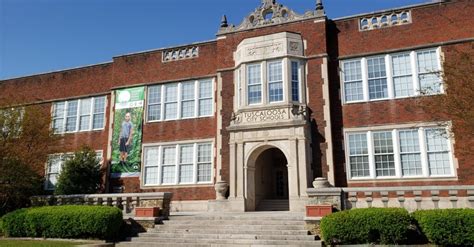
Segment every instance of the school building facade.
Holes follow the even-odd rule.
[[[71,153],[86,144],[102,154],[104,167],[112,167],[114,119],[120,90],[142,86],[144,91],[140,129],[141,137],[139,171],[130,176],[107,175],[107,190],[114,193],[167,191],[173,193],[172,210],[197,210],[249,211],[264,210],[263,202],[284,201],[290,211],[302,211],[308,200],[308,191],[316,177],[324,177],[333,188],[353,188],[352,197],[391,197],[390,193],[380,193],[380,189],[403,190],[421,187],[414,197],[442,197],[470,195],[474,181],[474,156],[460,152],[465,145],[472,145],[472,140],[462,136],[446,137],[447,129],[413,104],[428,89],[434,94],[445,93],[437,73],[443,70],[443,63],[454,50],[473,48],[474,39],[474,2],[467,0],[433,2],[328,20],[322,2],[318,0],[309,12],[299,14],[273,0],[262,0],[261,4],[238,25],[231,25],[224,16],[214,40],[118,56],[106,63],[0,81],[0,92],[22,92],[19,96],[24,103],[44,105],[51,109],[52,127],[63,137],[64,154]],[[65,155],[55,153],[44,168],[45,190],[52,190]],[[357,188],[378,188],[369,194]]]

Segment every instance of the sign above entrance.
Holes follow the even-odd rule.
[[[294,106],[286,106],[275,107],[264,109],[253,109],[243,110],[233,114],[233,124],[235,125],[260,123],[273,122],[286,122],[290,120],[304,120],[304,110],[299,109],[302,107],[296,105]]]

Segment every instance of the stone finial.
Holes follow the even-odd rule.
[[[317,14],[320,15],[325,15],[324,7],[322,1],[323,0],[317,0],[316,3],[316,7],[315,9]]]
[[[223,28],[229,27],[228,26],[228,24],[226,15],[223,15],[221,21],[220,27]]]

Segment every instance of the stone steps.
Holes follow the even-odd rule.
[[[258,206],[257,207],[257,211],[288,211],[289,209],[289,201],[287,200],[262,200]]]
[[[253,212],[247,213],[177,213],[171,215],[169,220],[164,221],[159,225],[145,233],[140,233],[138,237],[130,238],[128,242],[117,243],[116,246],[130,246],[134,247],[161,246],[213,246],[211,247],[223,246],[321,246],[321,242],[315,240],[315,236],[310,235],[304,224],[304,215],[299,213],[281,212]]]
[[[167,243],[178,243],[191,245],[198,244],[210,244],[214,247],[214,244],[225,245],[252,245],[250,246],[259,245],[271,245],[294,246],[321,246],[320,241],[316,241],[286,240],[269,240],[247,239],[194,239],[172,238],[150,238],[148,239],[132,239],[132,241],[127,243],[128,244],[139,244],[135,246],[142,246],[146,245],[153,246],[163,246],[160,244]],[[115,246],[120,246],[119,244]],[[127,245],[125,246],[131,246]]]
[[[201,234],[179,233],[166,233],[157,232],[153,233],[148,233],[140,234],[139,238],[131,239],[140,241],[148,239],[174,238],[193,239],[246,239],[269,240],[305,240],[310,241],[315,240],[315,236],[307,235],[286,235],[268,234],[260,235],[259,236],[260,232],[252,234],[236,234],[232,233],[226,234]]]

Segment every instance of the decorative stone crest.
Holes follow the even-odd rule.
[[[285,6],[276,2],[276,0],[262,0],[262,4],[246,17],[245,17],[243,21],[239,26],[229,25],[226,19],[221,21],[220,30],[219,28],[218,34],[222,34],[244,30],[251,29],[259,27],[272,25],[279,24],[296,21],[318,17],[322,17],[325,16],[322,4],[319,0],[317,3],[316,10],[314,11],[308,11],[304,14],[300,15],[296,13],[292,10]]]
[[[173,61],[178,60],[194,58],[199,56],[199,47],[197,46],[192,46],[190,47],[185,47],[174,49],[166,50],[162,52],[162,61],[165,62]]]

